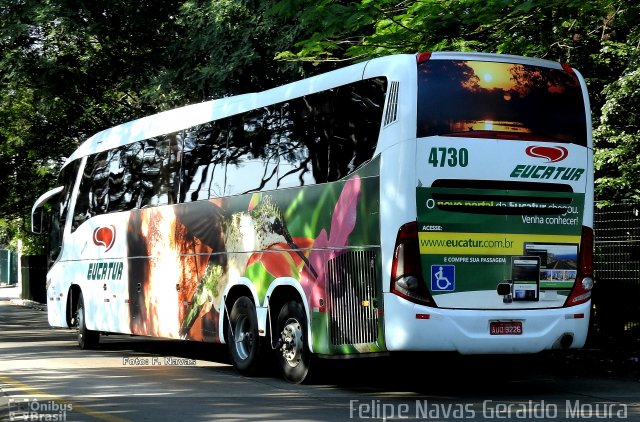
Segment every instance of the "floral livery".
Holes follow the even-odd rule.
[[[326,310],[326,263],[354,245],[379,245],[379,230],[376,219],[378,207],[378,178],[355,175],[345,181],[296,189],[259,193],[152,209],[134,211],[130,220],[128,240],[130,291],[135,299],[131,301],[132,333],[219,342],[219,321],[225,288],[243,277],[253,282],[260,303],[264,303],[266,292],[273,281],[283,277],[292,278],[300,283],[310,308]],[[326,331],[327,319],[321,317],[319,326],[313,327],[314,337]],[[143,280],[139,289],[134,280]],[[146,260],[133,258],[141,256],[151,257]]]

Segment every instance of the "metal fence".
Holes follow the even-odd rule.
[[[640,250],[640,203],[623,203],[596,207],[594,219],[594,269],[596,282],[593,294],[593,325],[592,330],[595,338],[608,343],[618,344],[622,342],[637,345],[640,341]]]
[[[12,285],[17,283],[17,253],[13,251],[4,249],[0,249],[0,285]]]

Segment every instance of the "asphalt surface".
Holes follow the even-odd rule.
[[[124,336],[102,336],[99,350],[82,351],[77,348],[74,331],[49,327],[43,307],[17,299],[11,289],[0,288],[0,420],[28,420],[121,421],[300,420],[304,421],[461,420],[640,420],[640,388],[637,365],[629,354],[586,350],[576,352],[518,356],[462,356],[455,354],[405,354],[387,358],[324,362],[311,385],[292,385],[269,373],[251,378],[241,377],[230,367],[225,346]]]

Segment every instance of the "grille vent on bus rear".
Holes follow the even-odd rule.
[[[336,345],[372,343],[376,341],[378,330],[377,299],[378,295],[376,263],[376,252],[371,250],[359,250],[346,252],[329,261],[327,278],[328,286],[331,344]]]
[[[384,123],[384,127],[396,121],[398,113],[398,103],[399,85],[399,81],[392,81],[389,88],[388,95],[387,107],[385,112]]]

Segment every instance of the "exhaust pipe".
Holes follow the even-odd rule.
[[[560,346],[562,349],[566,349],[570,348],[572,344],[574,339],[572,334],[564,334],[560,339]]]

